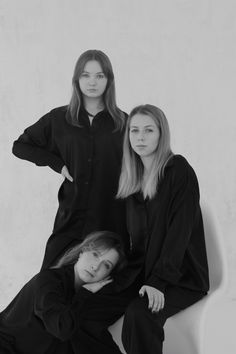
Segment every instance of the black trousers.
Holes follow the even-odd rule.
[[[165,296],[165,305],[163,309],[157,313],[152,313],[148,308],[148,300],[146,295],[144,298],[136,297],[127,308],[124,318],[122,333],[122,340],[124,348],[128,354],[162,354],[164,337],[164,325],[167,319],[198,301],[203,297],[204,294],[176,287],[168,287]]]
[[[121,354],[120,350],[113,340],[108,328],[112,324],[117,320],[125,313],[122,335],[122,339],[125,350],[129,354],[161,354],[164,340],[164,324],[168,318],[198,301],[203,297],[203,294],[194,291],[186,290],[176,287],[169,287],[166,292],[165,297],[165,308],[158,313],[154,314],[148,309],[148,301],[146,295],[142,299],[137,295],[141,285],[137,281],[133,286],[119,294],[106,294],[105,291],[100,293],[94,294],[88,298],[81,315],[81,324],[79,329],[73,340],[73,347],[75,352],[77,351],[81,354]]]
[[[71,341],[74,353],[85,354],[121,354],[121,351],[114,341],[108,329],[108,327],[118,320],[124,313],[129,304],[136,295],[140,285],[136,282],[126,290],[116,294],[111,294],[108,289],[103,288],[100,292],[93,294],[89,294],[87,299],[83,301],[83,307],[79,315],[79,327]],[[84,297],[84,290],[83,295]]]

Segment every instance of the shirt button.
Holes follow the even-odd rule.
[[[88,185],[90,183],[87,181],[86,180],[85,185]]]
[[[91,162],[93,160],[90,158],[89,157],[88,162]]]

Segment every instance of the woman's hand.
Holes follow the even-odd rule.
[[[112,282],[114,280],[109,277],[107,278],[106,278],[98,282],[92,283],[88,283],[83,285],[83,287],[90,291],[94,293],[98,292],[102,287]]]
[[[142,298],[146,292],[149,302],[148,308],[153,312],[157,312],[164,308],[164,301],[165,303],[164,295],[162,292],[155,288],[150,286],[145,285],[141,287],[140,291],[139,289],[139,294]]]
[[[64,165],[61,171],[61,173],[63,176],[63,177],[67,179],[71,182],[73,182],[73,179],[70,174],[66,166],[67,165]]]

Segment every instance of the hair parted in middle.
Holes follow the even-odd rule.
[[[148,197],[153,198],[157,191],[159,182],[164,175],[164,169],[170,157],[173,156],[170,145],[170,134],[168,122],[165,115],[161,109],[153,105],[147,104],[143,105],[139,105],[132,110],[128,118],[124,137],[123,150],[123,155],[121,173],[119,182],[119,186],[117,194],[117,198],[125,198],[134,193],[142,191],[144,198]],[[144,172],[144,166],[140,157],[136,152],[134,152],[131,146],[129,137],[130,125],[132,118],[137,114],[141,114],[146,115],[152,118],[159,130],[160,135],[158,144],[151,168],[148,177],[144,182],[143,176]]]
[[[69,115],[67,115],[67,119],[70,124],[80,127],[78,120],[78,116],[80,108],[83,103],[82,94],[79,84],[79,79],[83,71],[85,66],[88,61],[96,61],[100,64],[104,74],[107,79],[107,85],[103,97],[105,107],[111,115],[114,121],[116,129],[122,129],[125,123],[125,114],[118,108],[116,103],[115,84],[114,75],[112,67],[110,60],[106,54],[99,50],[94,50],[90,49],[81,54],[76,63],[72,80],[72,96],[68,107]]]
[[[112,272],[121,270],[126,264],[126,258],[124,244],[119,235],[111,231],[96,231],[88,234],[84,241],[74,246],[66,251],[60,258],[52,268],[59,268],[65,265],[72,264],[76,263],[80,254],[86,251],[97,250],[107,251],[111,249],[115,249],[119,256],[118,261],[116,265],[113,269]]]

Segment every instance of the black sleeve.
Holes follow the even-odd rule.
[[[42,320],[46,330],[48,332],[59,339],[63,341],[70,339],[72,337],[79,325],[79,313],[83,305],[83,301],[86,297],[88,292],[83,288],[79,289],[80,295],[76,294],[72,302],[68,303],[66,293],[61,278],[50,270],[42,272],[37,281],[37,285],[35,297],[34,310],[35,315]]]
[[[60,173],[64,163],[53,141],[52,130],[51,124],[53,119],[57,119],[50,112],[41,118],[34,124],[27,128],[21,136],[14,142],[12,151],[15,156],[22,159],[27,160],[34,163],[39,166],[48,166],[58,173]]]
[[[181,268],[184,256],[190,240],[196,217],[199,206],[199,191],[197,179],[194,172],[189,165],[187,168],[186,164],[181,164],[178,169],[176,167],[172,177],[172,196],[169,205],[167,228],[161,253],[158,259],[151,275],[145,284],[155,287],[164,293],[165,288],[168,283],[173,284],[177,284],[179,279],[182,275]]]

